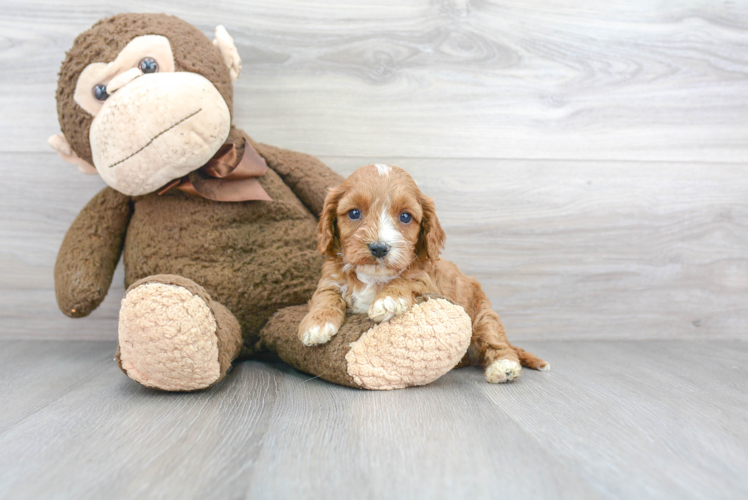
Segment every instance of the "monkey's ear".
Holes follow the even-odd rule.
[[[58,152],[58,153],[64,160],[77,166],[79,171],[82,173],[90,175],[96,175],[98,173],[95,167],[77,155],[72,149],[62,133],[51,136],[48,140],[49,145]]]
[[[235,45],[233,39],[222,25],[218,25],[215,30],[215,38],[213,43],[219,50],[225,63],[229,69],[232,82],[237,80],[241,72],[242,66],[241,60]]]

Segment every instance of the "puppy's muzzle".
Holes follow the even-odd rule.
[[[382,258],[386,256],[390,249],[390,246],[385,243],[379,242],[375,242],[368,245],[371,254],[376,258]]]

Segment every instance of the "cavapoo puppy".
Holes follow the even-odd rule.
[[[508,343],[500,317],[491,308],[489,301],[477,280],[466,276],[453,263],[438,258],[446,237],[438,221],[433,200],[423,194],[408,173],[398,167],[379,164],[361,167],[342,184],[328,193],[318,225],[318,248],[327,259],[323,266],[322,277],[310,303],[310,309],[300,325],[299,335],[302,342],[309,346],[327,343],[343,323],[346,312],[367,313],[372,320],[378,322],[386,321],[408,310],[419,295],[436,292],[463,307],[472,320],[473,332],[468,354],[469,362],[485,369],[485,377],[489,382],[498,383],[512,380],[520,374],[521,365],[544,371],[549,369],[548,363]]]

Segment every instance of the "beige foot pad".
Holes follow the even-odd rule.
[[[472,332],[471,320],[462,307],[455,305],[444,299],[431,299],[414,306],[407,312],[372,328],[350,345],[350,350],[345,356],[348,373],[360,388],[376,390],[388,390],[428,384],[439,378],[457,365],[464,355],[469,345]]]
[[[122,302],[119,323],[119,360],[122,368],[130,378],[145,386],[168,391],[191,391],[209,387],[221,377],[216,320],[205,300],[182,286],[150,282],[135,287],[128,291]]]

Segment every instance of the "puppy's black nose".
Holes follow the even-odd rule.
[[[381,242],[376,242],[369,244],[368,248],[369,248],[370,252],[374,257],[379,258],[386,256],[390,249],[389,245]]]

